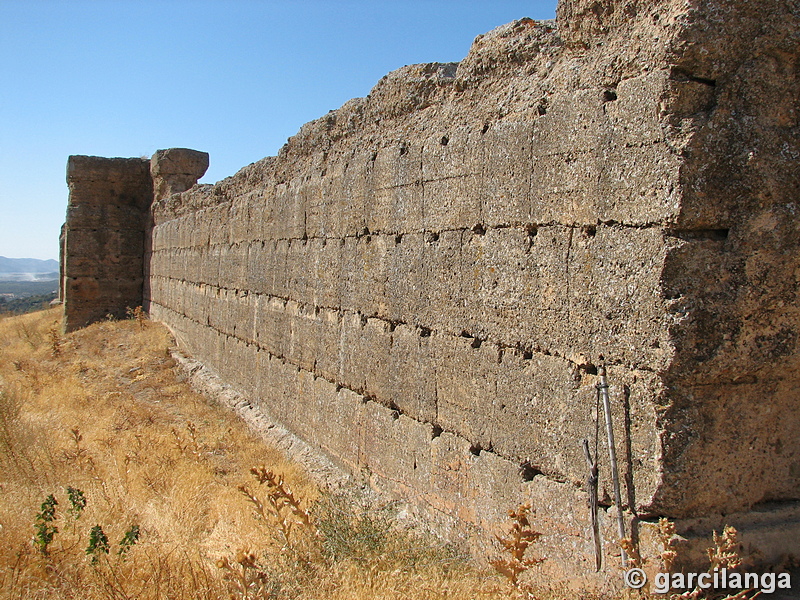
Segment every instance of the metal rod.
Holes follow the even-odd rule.
[[[618,513],[617,517],[620,539],[625,538],[625,530],[621,498],[618,467],[616,454],[608,387],[605,367],[601,366],[598,370],[599,378],[599,383],[597,388],[602,400],[604,410],[607,433],[614,497]],[[623,548],[621,551],[622,567],[627,567],[627,554]]]
[[[586,459],[589,469],[589,474],[587,478],[587,486],[589,494],[589,504],[594,546],[596,571],[599,572],[602,566],[602,543],[600,535],[598,515],[598,472],[597,457],[592,458],[589,448],[589,442],[585,438],[582,443]]]

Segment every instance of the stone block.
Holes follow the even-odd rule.
[[[401,141],[380,149],[377,153],[374,168],[374,198],[369,215],[367,226],[370,231],[394,234],[408,232],[417,230],[422,222],[423,204],[422,145]]]
[[[374,402],[367,402],[364,406],[363,420],[364,438],[364,446],[362,460],[369,471],[381,478],[389,481],[393,490],[408,493],[412,490],[422,490],[426,488],[430,479],[430,455],[429,446],[432,434],[432,427],[409,418]]]
[[[490,448],[496,409],[495,404],[497,393],[497,377],[499,350],[495,345],[485,342],[481,344],[474,338],[435,335],[431,340],[436,358],[436,376],[437,422],[443,429],[454,432],[471,443],[476,448]]]
[[[421,331],[417,328],[402,324],[396,326],[392,332],[388,356],[386,395],[388,403],[397,406],[400,411],[412,418],[429,423],[435,423],[437,418],[436,405],[436,358],[433,352],[433,346],[430,335],[420,335]]]
[[[426,304],[423,296],[428,269],[424,259],[425,253],[426,235],[419,233],[396,236],[394,248],[387,247],[387,258],[389,262],[387,276],[385,297],[387,302],[386,311],[388,320],[408,322],[413,325],[420,325],[420,316],[426,309]]]
[[[456,175],[434,180],[426,180],[423,184],[423,228],[428,231],[437,232],[449,229],[461,229],[473,227],[483,221],[481,197],[481,176],[470,173]]]
[[[317,243],[317,273],[315,287],[315,304],[328,308],[338,308],[342,306],[342,266],[344,246],[344,240],[334,239],[328,240],[324,238]]]
[[[319,309],[315,321],[315,339],[317,343],[317,350],[314,357],[315,363],[314,371],[322,377],[330,381],[337,381],[341,354],[340,348],[342,316],[338,310],[326,309]]]
[[[316,378],[316,390],[313,397],[313,409],[306,414],[310,421],[308,429],[316,446],[345,464],[349,469],[358,470],[361,466],[361,461],[364,454],[362,429],[365,425],[365,405],[363,397],[345,388],[340,388],[322,378]]]
[[[533,161],[533,134],[534,124],[530,121],[500,121],[487,128],[481,138],[483,170],[480,195],[482,199],[481,213],[485,228],[500,225],[524,224],[531,222],[531,176],[535,169]]]
[[[257,344],[275,356],[282,357],[286,355],[287,350],[286,346],[288,339],[289,324],[286,309],[287,301],[276,297],[260,296],[257,305],[254,325]]]
[[[464,329],[466,296],[462,282],[464,271],[468,267],[464,265],[462,249],[464,238],[470,234],[460,230],[444,231],[436,235],[428,235],[422,247],[424,268],[419,291],[421,298],[417,316],[419,322],[432,329],[458,334]]]
[[[153,181],[156,200],[164,199],[176,193],[184,192],[193,186],[205,173],[209,165],[209,153],[183,148],[172,148],[164,150],[157,150],[150,160],[149,168]]]

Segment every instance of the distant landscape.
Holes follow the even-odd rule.
[[[59,262],[55,260],[44,260],[28,258],[9,258],[0,256],[0,313],[10,313],[19,314],[47,307],[51,301],[58,297]]]

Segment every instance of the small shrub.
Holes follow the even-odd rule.
[[[710,562],[710,571],[723,568],[734,569],[740,566],[743,561],[739,549],[738,532],[733,526],[726,526],[723,530],[722,534],[718,535],[716,531],[713,532],[713,546],[708,548],[707,552]]]
[[[137,321],[137,322],[142,330],[148,317],[142,306],[141,305],[134,308],[126,307],[126,314],[129,319]]]
[[[321,536],[323,556],[330,561],[335,562],[350,560],[362,563],[367,562],[383,554],[390,541],[395,515],[392,506],[375,507],[362,495],[355,493],[341,493],[325,496],[314,508],[315,523]]]

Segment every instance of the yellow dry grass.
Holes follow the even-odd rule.
[[[408,534],[382,532],[381,545],[371,554],[338,557],[327,552],[316,531],[296,523],[289,543],[277,537],[275,523],[267,522],[238,488],[244,485],[264,502],[268,491],[249,474],[252,466],[261,464],[282,477],[294,497],[313,515],[320,493],[303,471],[256,438],[238,418],[194,393],[181,379],[168,350],[171,340],[164,327],[142,320],[102,322],[62,338],[59,308],[0,320],[0,598],[160,599],[165,598],[326,598],[343,600],[361,598],[507,598],[512,594],[502,578],[482,572]],[[59,529],[44,556],[34,543],[36,518],[46,497],[52,493],[57,501],[55,526]],[[86,554],[91,528],[99,524],[109,540],[109,553]],[[78,519],[70,514],[69,487],[83,491],[88,504]],[[134,526],[139,527],[140,539],[124,556],[118,555],[122,538]],[[357,537],[360,533],[341,518],[342,529]],[[328,529],[338,527],[335,513],[329,513]]]

